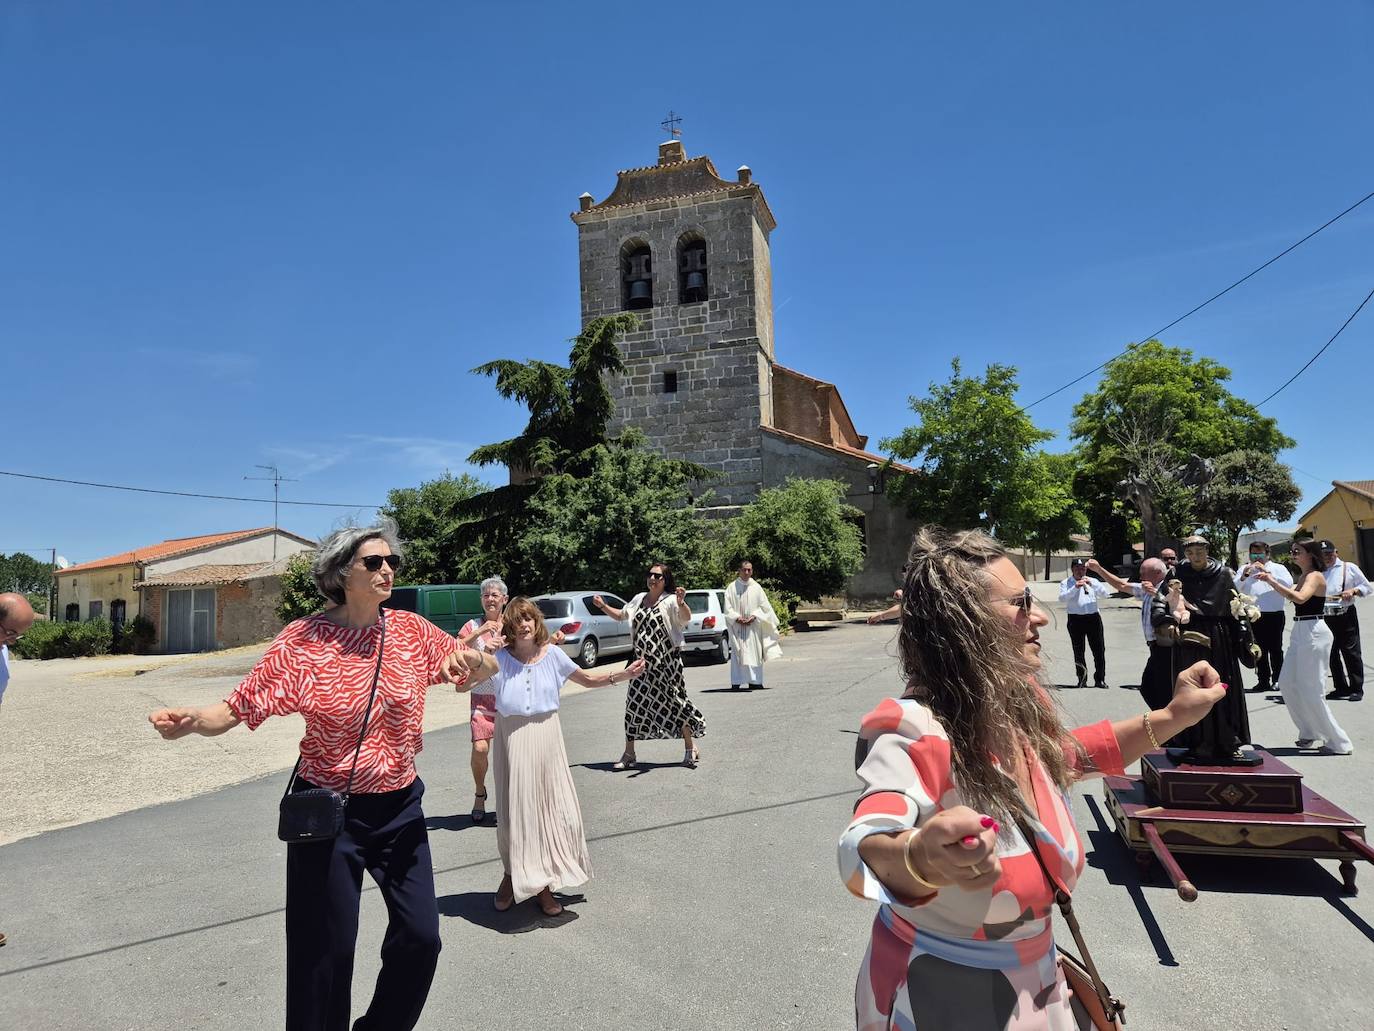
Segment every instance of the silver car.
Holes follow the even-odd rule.
[[[684,601],[693,615],[684,632],[683,653],[707,652],[715,662],[727,662],[730,656],[730,644],[724,611],[724,592],[720,590],[687,590]]]
[[[539,596],[532,600],[542,614],[549,634],[561,629],[565,636],[560,647],[583,668],[593,667],[600,657],[624,654],[632,650],[630,622],[615,620],[600,611],[591,600],[598,593],[609,607],[622,609],[627,602],[607,591],[586,590],[561,592]]]

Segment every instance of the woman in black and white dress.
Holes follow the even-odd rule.
[[[633,769],[637,764],[635,741],[682,737],[685,746],[683,765],[694,769],[701,757],[693,741],[705,733],[704,717],[687,697],[681,654],[683,632],[692,615],[684,600],[685,590],[675,584],[670,567],[656,562],[647,573],[647,590],[635,596],[623,609],[612,608],[598,594],[592,602],[611,618],[631,623],[634,654],[645,662],[645,670],[631,682],[627,692],[625,716],[625,750],[613,770]]]

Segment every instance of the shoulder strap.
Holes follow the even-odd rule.
[[[1081,956],[1081,960],[1091,976],[1094,989],[1105,1013],[1110,1015],[1118,1012],[1117,1006],[1097,970],[1073,910],[1070,894],[1059,886],[1051,874],[1039,850],[1035,833],[1027,824],[1019,812],[1015,818],[1022,835],[1041,868],[1054,894],[1056,904],[1074,939]]]
[[[348,780],[343,794],[346,800],[349,795],[361,747],[367,731],[372,706],[378,686],[386,633],[386,625],[385,610],[379,608],[378,617],[381,628],[377,657],[368,703],[351,766]],[[302,758],[299,754],[283,797],[290,794],[300,767]]]

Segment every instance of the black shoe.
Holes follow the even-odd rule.
[[[1327,700],[1345,700],[1353,697],[1350,692],[1339,692],[1334,690],[1325,696]],[[1362,699],[1362,694],[1360,696]]]
[[[1095,683],[1095,687],[1101,689],[1108,689],[1108,684],[1104,681],[1098,681]]]
[[[738,691],[740,688],[740,684],[731,684],[731,691]]]
[[[1076,686],[1078,688],[1086,688],[1087,684],[1086,676],[1078,678]]]
[[[1350,693],[1346,696],[1347,700],[1354,702],[1362,701],[1363,697],[1363,691]]]
[[[1265,693],[1271,691],[1273,688],[1268,684],[1261,684],[1246,690],[1250,693]]]

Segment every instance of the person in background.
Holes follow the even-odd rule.
[[[1334,636],[1330,662],[1333,690],[1327,695],[1328,699],[1362,700],[1364,675],[1358,616],[1354,604],[1355,597],[1368,597],[1374,590],[1357,565],[1341,560],[1332,541],[1323,539],[1319,544],[1325,565],[1327,609],[1324,620]]]
[[[1295,612],[1287,659],[1278,680],[1285,706],[1299,733],[1297,748],[1311,748],[1321,744],[1332,754],[1351,755],[1354,749],[1348,736],[1335,720],[1323,695],[1325,677],[1330,662],[1333,634],[1322,618],[1327,586],[1322,552],[1313,542],[1294,542],[1291,555],[1300,572],[1299,584],[1294,588],[1290,577],[1287,585],[1265,569],[1255,574],[1273,588],[1271,592],[1295,603]]]
[[[21,594],[7,592],[0,595],[0,705],[2,705],[4,693],[10,681],[9,646],[15,643],[31,626],[35,618],[35,614],[29,601]],[[7,944],[7,936],[0,932],[0,948]]]
[[[732,690],[739,690],[741,686],[763,689],[763,668],[766,660],[782,657],[778,631],[778,620],[765,591],[753,578],[752,561],[745,560],[739,566],[737,580],[725,589],[725,615],[730,638],[730,675]]]
[[[1085,643],[1091,647],[1094,663],[1094,682],[1096,687],[1106,688],[1104,628],[1098,608],[1099,599],[1111,595],[1111,589],[1103,582],[1088,576],[1087,562],[1080,557],[1072,560],[1070,576],[1060,584],[1059,599],[1067,608],[1067,621],[1079,688],[1086,687],[1087,673],[1085,654]]]
[[[471,741],[470,766],[475,786],[473,807],[469,816],[474,824],[485,821],[487,795],[485,779],[488,768],[490,743],[494,732],[496,714],[494,688],[489,682],[470,691],[470,723]],[[480,584],[480,595],[484,620],[471,619],[460,628],[456,636],[461,645],[492,654],[507,645],[502,628],[502,614],[508,599],[508,587],[500,577],[489,577]],[[560,644],[565,636],[560,629],[550,638],[554,644]]]
[[[866,621],[869,625],[874,625],[892,620],[898,619],[900,615],[903,596],[903,591],[900,587],[893,592],[894,603],[885,609],[869,615]],[[908,566],[904,564],[900,573],[904,581]]]
[[[982,531],[951,532],[924,526],[914,537],[898,646],[905,691],[900,699],[885,699],[862,720],[860,735],[871,745],[860,767],[861,795],[837,848],[841,881],[853,895],[880,903],[855,988],[857,1031],[1075,1031],[1074,1004],[1056,960],[1050,916],[1057,886],[1071,893],[1085,865],[1085,850],[1076,828],[1067,789],[1085,777],[1115,773],[1201,718],[1226,690],[1205,662],[1184,671],[1167,706],[1117,722],[1104,721],[1069,731],[1041,675],[1039,632],[1048,619],[1003,547]],[[1057,879],[1052,887],[1032,849]]]
[[[624,753],[612,768],[619,772],[637,767],[635,744],[639,740],[681,737],[685,746],[683,765],[695,769],[701,757],[694,740],[705,733],[704,717],[687,696],[681,653],[683,631],[692,615],[685,603],[685,590],[675,584],[671,569],[664,563],[653,563],[646,574],[647,590],[636,595],[621,610],[609,606],[600,595],[593,596],[593,604],[613,619],[631,622],[634,655],[645,660],[642,673],[631,680],[626,696]]]
[[[1252,627],[1255,640],[1261,651],[1256,667],[1257,683],[1252,690],[1256,692],[1268,692],[1278,682],[1284,659],[1284,632],[1286,624],[1285,596],[1276,589],[1278,584],[1293,589],[1294,583],[1289,571],[1281,564],[1270,560],[1270,545],[1262,541],[1252,541],[1248,547],[1248,563],[1237,573],[1237,584],[1242,592],[1253,598],[1261,616]],[[1268,577],[1260,577],[1260,573],[1267,573]]]
[[[1166,574],[1171,577],[1175,572],[1178,562],[1176,550],[1172,547],[1166,547],[1160,550],[1159,557],[1166,567]]]
[[[388,921],[374,993],[366,1012],[352,1026],[353,1031],[410,1031],[418,1022],[430,989],[441,947],[431,854],[415,757],[423,745],[423,718],[428,687],[445,681],[465,689],[497,672],[493,657],[463,647],[429,620],[412,612],[379,608],[390,596],[401,557],[395,522],[384,520],[374,526],[341,528],[321,542],[311,566],[316,585],[334,607],[288,624],[239,686],[223,701],[204,707],[161,708],[147,719],[164,739],[220,735],[244,723],[253,730],[272,717],[299,713],[306,721],[292,790],[327,788],[347,795],[344,828],[336,838],[286,844],[286,1031],[347,1031],[352,1000],[352,981],[364,870],[373,877],[387,906]]]
[[[1151,601],[1167,574],[1167,567],[1160,558],[1150,558],[1141,563],[1138,582],[1129,582],[1113,574],[1094,559],[1090,559],[1087,564],[1088,570],[1098,575],[1116,591],[1130,594],[1141,602],[1141,629],[1148,651],[1148,658],[1140,678],[1139,692],[1149,709],[1162,708],[1172,696],[1172,687],[1169,654],[1156,642],[1151,617]]]
[[[567,680],[588,687],[606,686],[637,676],[644,668],[643,659],[616,673],[594,673],[581,670],[552,640],[539,610],[529,599],[515,598],[504,609],[501,634],[508,643],[496,656],[498,670],[492,680],[497,714],[492,754],[497,802],[501,815],[497,835],[504,876],[494,898],[494,908],[499,912],[535,896],[543,913],[552,918],[564,911],[553,892],[585,883],[592,875],[580,806],[570,771],[559,718],[560,690]]]

